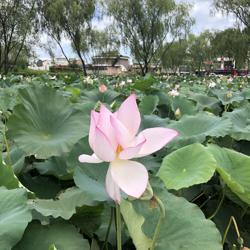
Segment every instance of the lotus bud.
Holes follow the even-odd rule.
[[[177,108],[175,112],[175,115],[176,119],[180,119],[181,115],[181,112],[179,108]]]
[[[99,92],[103,93],[107,91],[107,86],[105,84],[101,84],[99,87]]]

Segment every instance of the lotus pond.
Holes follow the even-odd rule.
[[[117,236],[120,232],[122,249],[155,250],[221,250],[249,249],[250,244],[250,78],[244,77],[231,78],[223,76],[217,77],[198,78],[194,76],[182,77],[171,76],[94,77],[85,78],[74,75],[27,77],[14,75],[0,78],[0,185],[0,250],[88,250],[117,249]],[[137,163],[146,167],[149,178],[149,183],[144,193],[136,198],[121,192],[121,201],[117,204],[105,190],[105,179],[109,166],[109,162],[95,163],[81,163],[78,159],[80,155],[93,153],[88,141],[91,109],[99,112],[103,104],[114,113],[131,93],[136,94],[141,120],[139,131],[159,127],[178,131],[178,135],[161,149],[143,157],[134,159]],[[117,206],[121,215],[117,213]]]

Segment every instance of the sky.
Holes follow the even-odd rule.
[[[229,15],[230,16],[225,16],[218,12],[212,14],[213,10],[212,1],[214,0],[176,0],[176,2],[183,2],[192,3],[193,7],[190,14],[195,20],[195,24],[192,28],[191,32],[198,35],[205,30],[209,29],[210,30],[223,30],[227,28],[235,26],[235,20],[233,16]],[[70,47],[70,41],[63,38],[62,45],[68,57],[73,58],[77,57],[73,52]],[[100,30],[104,28],[113,21],[109,18],[105,17],[102,21],[95,21],[93,25],[96,28]],[[37,47],[35,50],[38,58],[43,59],[49,59],[49,56],[44,49]],[[54,48],[56,58],[57,57],[63,57],[62,53],[58,47]],[[41,42],[46,44],[48,38],[45,34],[41,38]],[[129,56],[129,51],[123,48],[121,50],[121,54]]]

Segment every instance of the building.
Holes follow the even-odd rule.
[[[49,71],[51,66],[56,67],[62,68],[70,66],[69,65],[69,63],[67,59],[65,58],[55,58],[51,59],[47,59],[43,60],[40,59],[36,61],[31,62],[29,66],[30,69],[37,70],[42,70]],[[81,66],[81,62],[80,59],[71,58],[69,59],[70,63],[70,64],[75,65]]]
[[[93,61],[91,68],[94,74],[95,73],[106,75],[116,75],[126,72],[130,69],[129,58],[129,57],[121,55],[113,56],[104,55],[102,56],[96,56],[92,57],[92,63]]]

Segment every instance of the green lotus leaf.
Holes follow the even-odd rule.
[[[75,184],[89,196],[92,200],[97,201],[104,201],[109,200],[109,198],[106,192],[105,185],[105,179],[108,167],[108,163],[101,163],[99,164],[82,164],[82,166],[81,167],[77,167],[74,174],[74,180]]]
[[[91,197],[86,194],[81,190],[75,187],[66,190],[58,196],[56,200],[52,200],[38,199],[33,200],[31,204],[31,207],[41,214],[45,216],[51,216],[55,218],[61,217],[67,220],[74,214],[76,213],[76,208],[85,205],[91,206],[95,205],[95,203],[91,198]]]
[[[147,129],[147,128],[162,127],[166,127],[169,122],[169,119],[167,118],[160,118],[159,116],[155,115],[145,115],[143,116],[142,117],[140,128],[140,130]]]
[[[6,112],[8,110],[12,110],[16,104],[17,89],[15,88],[0,88],[0,111],[2,111]]]
[[[207,109],[212,111],[214,113],[219,114],[219,112],[221,109],[219,106],[219,100],[217,98],[208,96],[204,94],[194,94],[190,96],[189,99],[194,100],[197,104],[198,109],[201,110]]]
[[[231,130],[232,125],[230,120],[226,118],[217,117],[210,113],[198,113],[197,115],[191,116],[186,116],[182,117],[179,121],[173,121],[167,126],[174,129],[179,130],[179,135],[174,142],[175,146],[182,146],[196,142],[200,142],[200,143],[204,142],[207,136],[216,137],[223,137],[228,134]]]
[[[33,222],[29,224],[22,239],[12,250],[46,250],[53,245],[55,246],[57,250],[88,250],[90,249],[88,241],[82,237],[82,236],[74,226],[66,222],[62,221],[60,222],[56,222],[52,224],[43,226],[38,222]]]
[[[99,237],[101,235],[96,233],[100,228],[101,227],[108,229],[108,227],[112,210],[112,207],[106,205],[106,209],[108,210],[107,221],[107,226],[106,228],[106,223],[102,220],[104,211],[105,210],[103,204],[104,203],[98,203],[97,207],[92,205],[90,206],[83,206],[77,209],[77,213],[74,214],[70,219],[71,223],[73,224],[82,231],[86,235],[90,238],[94,238],[94,235],[98,235],[98,239],[102,241],[103,240],[104,242],[107,230],[105,231],[104,229],[104,234],[103,238]],[[115,229],[114,232],[110,232],[110,234],[114,233],[111,237],[115,237]],[[116,224],[114,220],[112,224]]]
[[[157,181],[151,179],[151,184],[153,184],[154,193],[160,198],[166,210],[166,215],[162,223],[159,236],[155,248],[157,250],[202,250],[222,250],[221,238],[220,234],[215,225],[212,221],[206,219],[201,210],[195,205],[189,202],[185,199],[181,197],[177,197],[169,192]],[[137,200],[132,202],[133,207],[136,213],[144,217],[144,222],[142,226],[142,231],[148,238],[152,239],[155,229],[157,223],[160,215],[157,202],[153,201],[139,201]],[[134,231],[132,238],[137,237],[138,232]],[[137,221],[132,221],[129,223],[141,223],[141,219]],[[130,229],[129,233],[133,232]]]
[[[151,75],[149,74],[144,77],[144,78],[136,80],[134,85],[132,87],[137,90],[144,91],[145,91],[151,88],[152,85],[156,82],[158,81]]]
[[[229,118],[231,121],[233,125],[232,129],[230,132],[230,134],[234,139],[239,140],[250,140],[250,107],[249,105],[246,107],[233,110],[235,111],[224,113],[224,115],[222,116]]]
[[[94,102],[95,103],[99,101],[105,103],[111,104],[120,94],[120,93],[111,90],[105,91],[107,92],[102,93],[97,89],[94,90],[88,91],[84,91],[82,99],[85,101],[92,102]]]
[[[27,188],[31,192],[35,193],[35,196],[41,199],[46,199],[55,198],[57,195],[61,190],[61,186],[59,181],[55,178],[54,177],[38,175],[39,176],[31,176],[33,175],[29,172],[19,176],[19,179],[23,186]]]
[[[249,169],[250,163],[250,157],[232,150],[227,149],[225,148],[221,148],[215,145],[209,145],[208,150],[212,153],[214,157],[217,162],[217,170],[221,176],[221,177],[226,184],[231,190],[234,193],[242,200],[248,204],[250,204],[250,167]]]
[[[14,145],[13,145],[10,152],[9,151],[9,156],[7,152],[3,153],[3,157],[6,164],[7,165],[11,166],[15,174],[15,175],[19,175],[23,170],[25,166],[25,153],[17,147]]]
[[[173,189],[178,190],[182,188],[186,188],[194,185],[207,182],[213,175],[215,171],[216,167],[216,162],[211,153],[207,151],[203,145],[199,144],[192,144],[177,150],[166,156],[163,161],[159,171],[158,175],[163,181],[168,189]]]
[[[234,92],[222,90],[216,89],[218,90],[212,92],[218,97],[218,98],[222,103],[224,105],[231,104],[235,102],[238,103],[242,102],[244,99],[244,98],[240,92]]]
[[[175,113],[177,109],[179,109],[182,116],[183,115],[193,115],[197,113],[197,109],[194,102],[190,100],[187,99],[186,96],[175,96],[177,97],[172,97],[171,104],[171,108],[174,113]]]
[[[151,249],[150,248],[152,244],[152,239],[148,238],[143,232],[142,230],[142,226],[145,220],[145,218],[141,215],[137,213],[136,212],[131,203],[125,200],[123,200],[120,206],[121,212],[131,237],[132,237],[134,245],[135,245],[136,249],[145,250]]]
[[[154,95],[147,95],[146,97],[145,95],[141,102],[139,107],[141,112],[141,114],[145,115],[149,115],[153,113],[156,109],[157,106],[159,102],[159,100],[158,96]]]
[[[14,140],[20,149],[24,151],[28,155],[34,155],[38,158],[44,159],[53,156],[58,156],[65,152],[69,152],[75,143],[81,138],[88,134],[89,121],[88,114],[74,109],[71,103],[66,99],[61,96],[53,89],[46,87],[30,87],[32,88],[20,90],[21,104],[17,105],[7,124],[10,138]]]
[[[46,160],[43,162],[36,162],[32,165],[39,171],[40,174],[45,175],[52,175],[62,180],[68,180],[73,179],[74,168],[76,168],[74,166],[70,167],[71,166],[67,165],[67,156],[63,156],[65,155],[58,157],[52,157],[47,160]]]
[[[14,189],[19,187],[19,182],[15,175],[14,174],[13,170],[11,166],[5,164],[2,159],[2,154],[0,150],[0,186],[4,186],[9,189]]]
[[[4,141],[4,137],[5,127],[1,120],[0,121],[0,148],[2,151],[2,145]]]
[[[26,192],[22,189],[16,189],[8,190],[3,187],[0,187],[0,243],[1,249],[6,250],[11,250],[14,245],[21,239],[26,227],[31,220],[32,219],[31,214],[27,206],[27,201]]]

